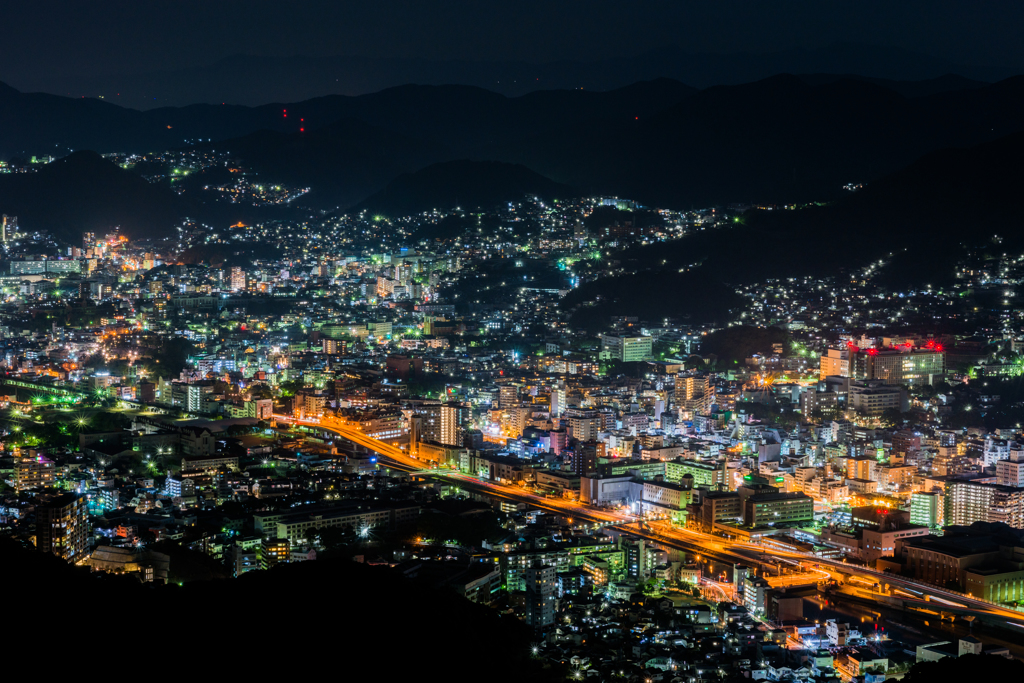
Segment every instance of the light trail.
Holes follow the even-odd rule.
[[[733,541],[702,532],[673,526],[663,521],[651,521],[647,530],[639,526],[634,515],[591,507],[575,501],[547,497],[528,492],[519,487],[482,480],[466,474],[425,467],[425,463],[407,454],[400,449],[369,436],[345,421],[330,417],[308,420],[300,420],[275,414],[277,421],[322,428],[371,451],[414,473],[445,478],[508,500],[528,503],[536,507],[599,524],[629,525],[632,534],[671,546],[689,550],[696,549],[702,553],[760,565],[765,564],[762,558],[769,557],[774,561],[808,561],[863,581],[867,579],[896,588],[925,590],[934,599],[946,604],[992,616],[1016,620],[1008,622],[1024,627],[1024,614],[996,604],[947,591],[903,577],[886,574],[864,567],[796,551],[788,551],[740,541]],[[820,570],[831,579],[832,573]]]

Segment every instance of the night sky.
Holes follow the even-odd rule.
[[[982,3],[910,0],[873,2],[726,0],[722,1],[520,0],[501,2],[474,0],[352,2],[343,0],[213,0],[43,1],[5,4],[0,79],[22,90],[68,91],[98,87],[119,89],[121,76],[205,66],[231,55],[290,56],[354,56],[378,59],[480,60],[541,62],[615,60],[670,47],[696,53],[760,52],[822,47],[839,42],[866,43],[896,47],[953,63],[1016,68],[1024,64],[1024,44],[1018,33],[1024,22],[1024,3]]]

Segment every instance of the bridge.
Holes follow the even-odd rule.
[[[776,581],[780,585],[794,585],[813,576],[818,580],[858,578],[869,585],[883,586],[893,595],[902,590],[908,599],[905,603],[927,602],[946,611],[956,610],[961,614],[978,616],[1014,627],[1024,634],[1024,613],[990,602],[913,580],[836,560],[801,552],[765,547],[759,544],[731,540],[696,530],[681,528],[664,521],[644,522],[631,513],[593,507],[570,499],[545,497],[520,486],[507,485],[483,480],[462,473],[425,467],[424,463],[396,447],[368,436],[351,423],[332,417],[305,420],[275,415],[276,421],[323,428],[376,453],[402,470],[430,475],[458,483],[461,487],[513,502],[520,502],[600,526],[621,525],[628,527],[631,534],[669,546],[725,560],[764,565],[766,558],[803,569],[798,579]],[[892,596],[879,593],[878,602]]]
[[[0,382],[6,385],[49,394],[60,397],[64,399],[77,401],[86,398],[86,393],[77,390],[43,384],[8,378],[0,378]]]

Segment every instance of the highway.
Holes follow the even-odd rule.
[[[1002,619],[1012,626],[1024,630],[1024,613],[999,605],[903,577],[876,571],[866,567],[800,552],[765,547],[759,544],[731,540],[700,531],[678,527],[666,521],[641,521],[636,515],[616,510],[594,507],[572,500],[539,495],[523,487],[490,482],[462,473],[430,467],[396,447],[368,436],[350,423],[331,417],[303,420],[275,414],[276,421],[319,427],[338,434],[343,438],[364,447],[410,472],[427,474],[456,482],[465,488],[510,501],[524,503],[598,525],[624,525],[630,533],[671,547],[698,552],[718,559],[762,566],[767,559],[803,568],[805,573],[768,578],[777,586],[807,585],[832,578],[857,577],[867,586],[889,587],[885,597],[900,597],[899,592],[910,602],[918,604],[922,601],[931,602],[936,609],[949,608],[973,612],[991,619]]]

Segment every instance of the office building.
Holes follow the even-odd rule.
[[[873,348],[851,353],[851,372],[853,378],[864,380],[880,380],[889,385],[914,385],[933,384],[939,380],[945,371],[945,353],[939,345],[933,348],[914,348],[905,346],[880,349]]]
[[[850,377],[850,350],[846,348],[839,349],[828,349],[825,355],[821,356],[820,361],[820,377],[837,376],[846,377]]]
[[[602,356],[614,360],[625,362],[636,362],[648,359],[652,352],[652,338],[648,336],[630,336],[600,335]]]
[[[798,525],[812,522],[814,518],[814,502],[812,498],[802,493],[756,493],[744,499],[743,512],[743,523],[748,526],[785,525]]]

